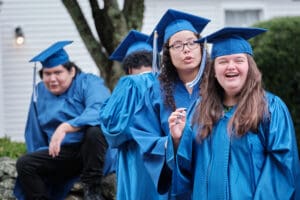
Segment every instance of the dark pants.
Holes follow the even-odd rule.
[[[47,186],[45,180],[55,184],[80,175],[81,181],[85,184],[100,184],[103,175],[102,171],[104,164],[107,145],[106,141],[99,127],[90,127],[86,129],[83,142],[79,144],[65,145],[61,147],[61,151],[57,157],[53,158],[50,156],[48,150],[43,150],[30,153],[24,155],[17,160],[16,166],[20,182],[23,190],[24,190],[26,198],[31,200],[36,199],[50,199],[47,195]]]

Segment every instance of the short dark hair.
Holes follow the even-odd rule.
[[[81,73],[81,69],[74,63],[72,62],[68,62],[64,64],[62,64],[63,67],[69,71],[73,68],[71,67],[74,67],[76,71],[76,75],[80,73]],[[42,80],[43,76],[43,67],[40,71],[39,69],[39,76]]]
[[[148,51],[140,51],[132,53],[125,57],[125,58],[122,63],[122,67],[123,69],[126,73],[127,74],[129,73],[129,69],[139,69],[143,66],[150,67],[152,67],[152,52]]]

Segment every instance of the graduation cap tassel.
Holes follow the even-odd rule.
[[[36,85],[36,71],[37,67],[36,66],[36,62],[34,63],[33,72],[33,101],[36,102],[37,100]]]
[[[207,43],[205,39],[204,44],[202,56],[202,60],[197,76],[196,75],[195,79],[190,82],[186,83],[186,86],[190,88],[193,88],[200,80],[201,82],[202,77],[206,64],[206,53],[207,55],[206,48],[206,43]]]
[[[153,52],[152,67],[152,73],[157,73],[159,72],[158,67],[157,56],[158,58],[157,53],[157,40],[158,36],[157,31],[154,32],[153,43]]]

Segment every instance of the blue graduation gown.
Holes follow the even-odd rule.
[[[165,145],[169,131],[168,119],[172,111],[171,108],[166,106],[164,102],[164,92],[160,85],[159,81],[157,78],[153,84],[145,94],[143,100],[138,106],[133,118],[130,130],[134,139],[140,147],[144,162],[146,168],[150,174],[156,188],[157,188],[161,180],[161,174],[165,161]],[[194,86],[192,94],[189,93],[182,81],[178,80],[174,85],[174,97],[177,109],[182,107],[187,108],[196,100],[199,95],[199,83]],[[164,193],[168,192],[168,187],[158,191]],[[167,186],[164,182],[162,185]]]
[[[122,77],[116,86],[110,98],[105,103],[101,111],[100,116],[102,120],[101,123],[101,127],[104,133],[108,143],[113,148],[118,148],[117,177],[117,199],[124,200],[140,199],[147,200],[156,200],[161,199],[151,179],[149,174],[145,168],[140,152],[140,148],[133,139],[131,133],[128,128],[136,107],[142,98],[145,92],[152,84],[156,77],[152,72],[141,74]]]
[[[176,188],[176,192],[178,196],[185,196],[187,200],[191,198],[188,194],[192,193],[192,199],[195,200],[205,199],[210,200],[223,200],[230,199],[234,200],[247,199],[255,200],[268,199],[296,199],[295,194],[296,182],[300,180],[295,179],[299,171],[299,161],[294,129],[292,120],[288,109],[282,100],[273,94],[267,93],[267,99],[270,116],[270,119],[266,119],[260,124],[258,133],[248,132],[245,136],[239,137],[227,134],[227,125],[230,119],[234,115],[235,108],[225,114],[218,122],[215,126],[211,135],[199,144],[195,140],[196,126],[193,131],[190,126],[186,126],[181,140],[177,150],[177,155],[176,166],[172,165],[175,163],[172,156],[172,145],[168,145],[167,159],[171,165],[176,171],[178,180]],[[168,139],[172,144],[172,139]]]
[[[92,74],[80,73],[74,79],[69,89],[63,94],[59,96],[53,95],[45,86],[43,82],[41,82],[36,86],[37,96],[37,103],[31,100],[25,131],[25,140],[28,152],[37,151],[43,149],[47,149],[52,135],[59,124],[66,122],[75,127],[82,127],[87,125],[96,126],[100,124],[99,110],[103,103],[110,95],[109,90],[105,87],[102,79]],[[52,199],[63,199],[71,188],[73,184],[78,178],[74,178],[73,180],[66,180],[66,182],[53,186],[49,186]],[[80,142],[84,136],[82,130],[75,133],[67,133],[61,144],[75,143]],[[23,193],[18,181],[16,181],[15,191],[14,189],[15,196],[19,199],[24,199]],[[105,170],[111,166],[112,160],[107,160],[106,163]]]

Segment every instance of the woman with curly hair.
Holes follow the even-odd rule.
[[[163,188],[159,188],[159,193],[169,196],[169,188],[170,184],[168,174],[169,170],[165,170],[165,144],[169,135],[168,118],[171,112],[178,108],[188,108],[199,95],[200,65],[205,66],[205,58],[206,53],[202,45],[194,42],[198,39],[201,32],[210,20],[186,13],[175,10],[169,9],[163,16],[155,28],[150,37],[150,42],[155,38],[155,34],[158,33],[157,42],[157,51],[163,50],[162,68],[157,78],[145,94],[137,108],[133,118],[133,123],[130,128],[134,139],[139,144],[143,158],[144,164],[152,179],[156,187],[163,184]]]

